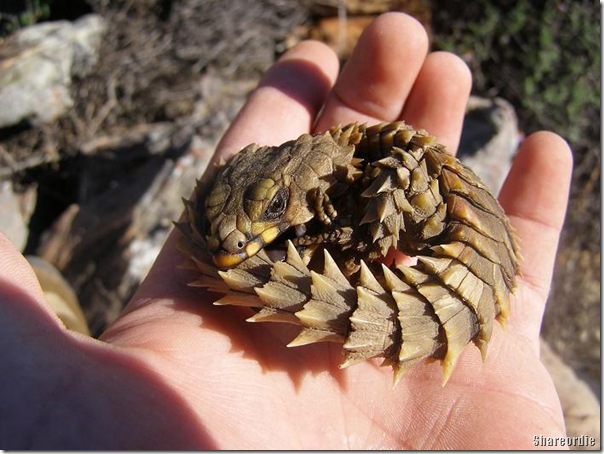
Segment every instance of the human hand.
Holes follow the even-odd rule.
[[[438,363],[417,365],[392,389],[392,371],[370,360],[340,371],[341,346],[320,344],[292,349],[284,346],[296,335],[297,327],[244,322],[250,314],[244,309],[211,306],[212,295],[186,287],[194,277],[177,267],[182,258],[175,248],[176,233],[171,235],[147,278],[118,320],[97,341],[66,331],[44,305],[43,296],[26,261],[0,237],[0,335],[4,372],[0,377],[0,438],[4,447],[88,448],[367,449],[520,449],[533,447],[533,435],[564,436],[562,412],[552,380],[539,359],[539,329],[550,284],[555,253],[566,207],[571,165],[570,150],[560,137],[543,131],[525,139],[499,198],[520,238],[523,272],[506,329],[496,324],[484,364],[477,348],[466,347],[446,387],[441,387],[442,369]],[[453,152],[458,145],[471,79],[465,64],[453,55],[439,52],[427,54],[428,40],[422,26],[407,16],[393,12],[377,19],[366,31],[346,67],[338,77],[337,57],[324,45],[305,41],[288,52],[266,75],[220,143],[214,159],[230,156],[250,142],[276,145],[308,131],[322,131],[336,124],[403,120],[434,135]]]

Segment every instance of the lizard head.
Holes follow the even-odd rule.
[[[209,234],[206,238],[216,266],[222,269],[232,268],[258,252],[273,241],[292,226],[300,225],[313,218],[300,191],[292,182],[287,169],[291,162],[283,153],[278,154],[270,153],[271,147],[248,147],[242,151],[219,172],[212,188],[205,201],[205,208],[209,226]]]
[[[237,265],[247,258],[252,256],[274,240],[283,232],[289,228],[290,224],[286,215],[289,202],[289,189],[280,185],[273,180],[265,178],[252,183],[243,191],[231,191],[230,196],[226,199],[222,210],[211,224],[210,236],[208,238],[208,244],[213,256],[214,263],[220,268],[230,268]],[[215,194],[211,193],[208,200],[212,200]],[[218,188],[218,192],[222,193],[223,188]]]

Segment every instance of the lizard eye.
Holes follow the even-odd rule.
[[[288,198],[288,190],[285,188],[280,188],[271,201],[268,206],[264,214],[263,218],[266,220],[274,220],[280,217],[284,212],[287,206]]]

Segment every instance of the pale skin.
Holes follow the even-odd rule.
[[[341,347],[330,343],[290,349],[284,346],[295,336],[296,328],[280,325],[247,323],[248,310],[211,306],[212,296],[185,285],[195,276],[176,267],[182,260],[174,246],[176,234],[172,233],[150,273],[117,321],[97,340],[68,332],[47,308],[42,291],[26,260],[0,235],[0,448],[160,448],[295,449],[299,448],[410,449],[521,449],[534,447],[533,436],[565,436],[561,406],[551,378],[539,359],[539,330],[551,280],[554,259],[567,202],[572,160],[568,145],[555,133],[537,132],[523,142],[499,198],[519,237],[524,260],[511,316],[505,329],[496,324],[484,364],[477,348],[470,344],[464,351],[446,387],[441,387],[442,369],[438,363],[416,365],[393,389],[391,370],[372,360],[340,371]],[[287,53],[265,76],[220,143],[214,158],[230,156],[250,142],[276,145],[308,131],[322,131],[333,125],[365,120],[368,124],[402,119],[418,128],[426,128],[452,151],[456,150],[472,78],[461,59],[449,53],[428,53],[428,40],[422,26],[406,15],[393,13],[379,17],[365,32],[347,66],[340,74],[335,54],[319,42],[302,42]]]

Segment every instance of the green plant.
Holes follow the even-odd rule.
[[[459,2],[445,2],[436,8],[435,47],[451,51],[464,56],[474,75],[475,90],[478,94],[504,96],[518,107],[522,126],[528,130],[543,129],[554,129],[562,134],[577,148],[599,140],[600,72],[600,35],[599,6],[594,1],[554,0],[537,1],[523,0],[518,2],[500,1],[479,1],[469,5]]]
[[[50,16],[50,7],[52,0],[24,0],[26,1],[15,2],[8,5],[4,5],[0,6],[0,37],[5,36],[23,27],[34,24]]]

